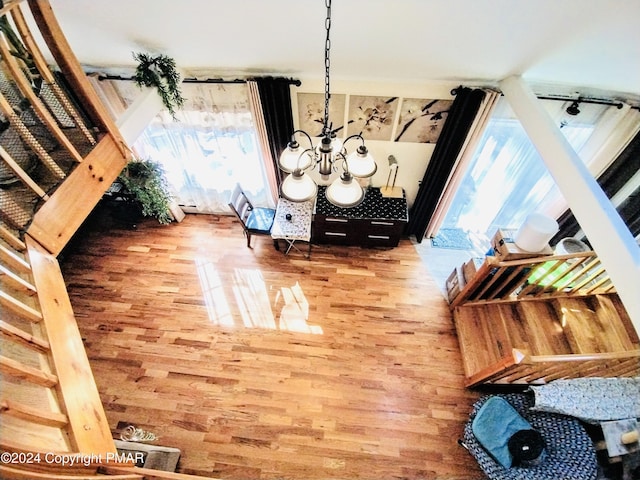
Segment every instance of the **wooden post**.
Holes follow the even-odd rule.
[[[574,214],[609,274],[623,303],[631,318],[635,329],[640,333],[640,286],[638,282],[640,275],[640,249],[628,228],[601,188],[531,90],[523,81],[521,77],[513,76],[500,82],[501,89],[558,186],[567,200]]]

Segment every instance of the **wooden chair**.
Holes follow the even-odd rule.
[[[229,202],[229,206],[240,221],[243,227],[244,233],[247,239],[247,247],[251,249],[251,235],[270,235],[276,212],[274,209],[253,206],[239,184],[237,184],[232,194]],[[277,249],[277,244],[274,240],[274,245]]]

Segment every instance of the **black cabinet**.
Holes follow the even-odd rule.
[[[354,208],[342,208],[332,205],[325,197],[325,187],[319,187],[312,230],[312,242],[321,244],[356,245],[366,247],[392,247],[397,246],[408,220],[408,212],[406,198],[386,198],[381,195],[379,188],[368,188],[363,202]]]

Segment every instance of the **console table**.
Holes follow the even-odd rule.
[[[368,187],[364,200],[357,207],[347,208],[336,207],[328,201],[325,196],[326,187],[320,186],[317,197],[312,232],[313,243],[325,244],[356,245],[366,247],[393,247],[397,246],[408,221],[408,209],[405,195],[401,198],[388,198],[381,195],[379,188]]]

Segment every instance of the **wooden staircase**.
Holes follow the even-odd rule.
[[[129,152],[116,127],[97,97],[64,37],[47,0],[5,0],[0,15],[8,17],[15,34],[10,36],[4,28],[0,36],[0,201],[0,376],[2,383],[0,394],[0,449],[3,453],[0,474],[1,479],[90,479],[110,477],[116,479],[194,479],[199,477],[137,468],[131,459],[118,455],[56,257],[76,232],[128,161]],[[23,16],[30,13],[56,62],[56,76],[45,61]]]
[[[581,376],[624,376],[640,374],[640,340],[626,311],[592,252],[576,260],[576,256],[545,257],[520,261],[500,262],[490,257],[478,271],[478,276],[464,288],[451,305],[462,355],[468,386],[490,383],[543,383],[553,379]],[[588,264],[587,268],[574,268],[577,263]],[[563,272],[567,279],[561,279],[555,272]],[[546,271],[547,282],[539,271]]]

